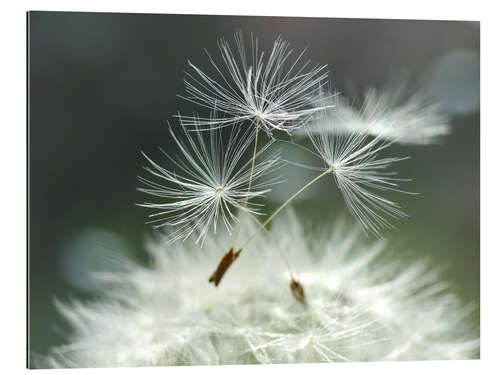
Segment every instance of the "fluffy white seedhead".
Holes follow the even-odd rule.
[[[246,152],[253,139],[253,130],[247,127],[235,126],[224,138],[220,129],[214,129],[202,133],[196,125],[188,132],[184,126],[179,126],[182,136],[179,136],[170,128],[172,138],[178,147],[180,154],[173,157],[162,150],[172,166],[172,170],[166,169],[143,154],[149,164],[145,169],[149,174],[150,178],[138,177],[144,186],[137,189],[158,199],[154,202],[146,202],[138,205],[157,211],[149,215],[156,228],[167,226],[173,227],[174,231],[167,237],[171,241],[185,239],[193,234],[197,236],[196,242],[204,240],[211,226],[216,230],[218,221],[222,221],[230,232],[233,223],[237,218],[233,211],[242,208],[247,200],[263,195],[270,190],[269,186],[277,182],[276,178],[266,179],[265,175],[271,170],[279,167],[279,158],[276,152],[263,156],[270,143],[262,147],[257,154],[252,179],[252,189],[248,191],[252,159]],[[246,209],[251,212],[257,214],[257,205],[249,201]]]
[[[471,314],[474,306],[463,304],[427,261],[403,262],[400,248],[393,254],[383,243],[367,246],[359,231],[350,229],[340,221],[328,224],[328,235],[311,238],[292,214],[279,219],[273,226],[272,231],[286,249],[306,294],[308,307],[295,300],[289,290],[290,279],[286,267],[266,237],[260,237],[243,251],[218,288],[208,283],[208,276],[225,251],[220,244],[229,243],[230,239],[210,237],[203,252],[192,242],[169,244],[160,239],[149,244],[147,248],[152,260],[151,266],[145,267],[124,259],[121,272],[99,273],[94,276],[101,282],[102,293],[98,299],[91,302],[56,303],[73,330],[66,337],[68,344],[52,348],[48,356],[35,358],[37,367],[96,367],[318,362],[359,361],[477,359],[479,348],[479,328]]]
[[[186,95],[182,97],[198,105],[224,114],[224,118],[214,121],[210,119],[202,119],[202,123],[210,127],[221,127],[244,121],[259,122],[260,126],[270,135],[274,129],[289,132],[300,126],[307,117],[321,108],[314,105],[318,90],[329,81],[326,66],[311,66],[310,62],[303,59],[305,50],[294,57],[288,43],[279,38],[275,41],[271,52],[267,55],[259,50],[258,40],[252,36],[250,57],[244,43],[242,32],[235,34],[236,53],[225,39],[219,41],[222,64],[218,63],[208,54],[213,71],[208,73],[189,62],[192,71],[188,72],[185,81]],[[194,120],[190,117],[180,116],[188,125]]]
[[[369,136],[369,132],[344,134],[335,134],[325,131],[320,132],[310,131],[309,136],[314,146],[325,165],[321,170],[330,172],[339,188],[350,211],[361,224],[363,229],[380,237],[382,229],[393,227],[387,218],[400,218],[408,216],[401,209],[400,205],[379,195],[379,192],[390,191],[403,192],[397,188],[399,182],[408,180],[394,177],[395,173],[386,170],[394,164],[407,158],[387,157],[379,157],[379,153],[391,145],[391,142],[384,142],[381,134],[373,138]],[[327,121],[326,113],[323,121]]]
[[[323,107],[329,105],[334,105],[335,109],[328,112],[327,116],[320,116],[309,126],[309,131],[318,132],[330,132],[334,134],[362,134],[368,132],[371,136],[378,137],[388,141],[409,144],[421,145],[439,142],[442,137],[450,133],[449,118],[437,104],[430,102],[423,92],[418,91],[411,95],[407,95],[408,89],[405,83],[397,85],[392,85],[380,91],[374,88],[370,88],[366,91],[360,108],[358,109],[350,104],[347,98],[339,96],[335,97],[322,93],[316,102],[318,107]],[[301,132],[304,136],[306,131]]]

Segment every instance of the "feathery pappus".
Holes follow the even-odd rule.
[[[368,130],[361,133],[337,134],[325,130],[321,131],[309,131],[308,135],[318,155],[326,165],[322,168],[315,168],[326,174],[331,174],[353,216],[359,221],[365,231],[372,233],[381,238],[381,230],[393,227],[387,218],[403,218],[407,216],[402,210],[399,204],[381,196],[380,192],[396,191],[411,194],[399,189],[398,183],[410,180],[394,177],[396,172],[390,172],[386,170],[395,163],[407,159],[403,157],[380,157],[379,153],[389,147],[394,142],[384,141],[382,134],[372,138]],[[328,115],[323,111],[323,117]]]
[[[192,63],[188,62],[190,68],[185,79],[186,95],[181,97],[201,107],[211,110],[215,109],[224,116],[215,120],[208,118],[195,118],[188,116],[179,116],[188,125],[200,123],[208,127],[222,127],[245,121],[257,124],[271,137],[273,130],[289,132],[303,125],[304,121],[314,113],[321,109],[311,103],[317,95],[318,90],[328,83],[328,73],[325,65],[313,65],[304,58],[305,50],[298,54],[294,54],[288,43],[278,36],[269,54],[260,51],[258,39],[251,36],[251,51],[249,57],[242,33],[237,31],[234,36],[236,52],[224,38],[218,42],[222,61],[220,65],[207,53],[212,69],[212,73],[206,73]],[[332,107],[327,105],[323,108]]]
[[[141,266],[128,259],[122,260],[122,271],[103,272],[93,275],[101,284],[101,295],[96,301],[57,303],[57,307],[72,327],[66,345],[53,348],[48,355],[35,358],[40,367],[99,367],[317,362],[468,359],[478,357],[479,348],[478,329],[470,320],[476,308],[461,301],[428,260],[404,261],[393,256],[391,248],[383,241],[368,246],[360,231],[340,220],[328,225],[328,230],[311,241],[299,219],[289,211],[273,224],[273,232],[281,238],[308,294],[308,307],[296,301],[288,291],[288,275],[266,237],[259,236],[227,274],[227,280],[217,289],[209,286],[205,278],[211,263],[221,255],[220,238],[212,234],[206,240],[205,251],[200,252],[193,240],[170,244],[159,238],[149,243],[147,249],[152,261],[150,266]]]
[[[233,126],[224,139],[222,135],[223,130],[214,128],[207,132],[199,131],[198,124],[189,130],[181,122],[179,135],[169,126],[171,136],[180,153],[174,156],[162,150],[164,155],[173,166],[172,170],[166,169],[143,153],[148,165],[145,169],[150,177],[138,177],[143,186],[139,190],[156,198],[156,202],[146,202],[138,205],[157,211],[149,216],[156,228],[166,226],[173,227],[174,231],[168,237],[169,241],[184,239],[194,234],[197,241],[202,243],[212,226],[215,232],[219,220],[223,222],[228,231],[232,229],[232,224],[237,218],[235,212],[248,202],[248,206],[245,209],[254,214],[258,214],[258,206],[250,200],[269,192],[270,186],[278,182],[277,178],[266,179],[267,172],[280,167],[279,151],[265,154],[271,142],[261,147],[255,156],[256,162],[252,164],[252,158],[245,154],[253,140],[251,127]],[[250,176],[252,176],[252,189],[248,189]]]
[[[370,87],[365,92],[359,108],[353,105],[347,97],[328,94],[324,91],[320,92],[314,103],[319,109],[331,105],[326,115],[320,115],[311,120],[307,131],[301,128],[297,130],[296,135],[305,135],[309,132],[330,132],[334,134],[362,134],[368,132],[370,136],[377,137],[387,141],[412,145],[422,145],[439,143],[451,130],[449,117],[437,103],[431,101],[421,89],[410,91],[407,83],[403,81],[402,83],[389,85],[380,89]]]

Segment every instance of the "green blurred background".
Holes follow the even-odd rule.
[[[393,146],[390,151],[392,155],[412,157],[396,166],[400,175],[414,180],[404,187],[421,195],[394,197],[411,217],[396,223],[397,230],[385,234],[388,241],[403,250],[402,256],[430,256],[434,264],[445,267],[444,277],[455,285],[455,291],[467,302],[479,302],[479,32],[479,22],[210,16],[41,12],[29,12],[28,16],[30,115],[29,140],[29,303],[29,349],[38,353],[46,353],[49,347],[64,342],[64,322],[54,308],[53,299],[73,297],[90,299],[96,290],[87,272],[114,266],[109,260],[117,249],[145,262],[141,247],[144,237],[153,230],[145,224],[147,211],[133,204],[145,199],[136,189],[143,162],[140,150],[159,158],[158,145],[167,150],[174,150],[165,123],[178,111],[189,114],[196,108],[176,97],[184,91],[182,80],[188,58],[201,68],[209,66],[203,48],[216,55],[218,38],[231,39],[235,29],[254,34],[264,50],[279,34],[298,51],[307,46],[307,55],[313,62],[328,64],[333,85],[346,96],[359,100],[367,86],[381,87],[406,73],[416,87],[421,87],[450,114],[453,133],[438,146]],[[348,211],[329,181],[324,180],[294,205],[319,224]],[[270,209],[315,173],[290,166],[282,172],[289,183],[277,194],[271,194],[268,201]],[[294,160],[295,151],[284,146],[284,156]],[[479,310],[474,318],[479,324]]]

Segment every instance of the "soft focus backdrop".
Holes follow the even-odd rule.
[[[444,277],[455,285],[456,291],[464,300],[479,303],[479,22],[472,22],[212,16],[32,12],[28,14],[29,86],[29,204],[29,254],[30,350],[44,354],[50,346],[63,343],[65,325],[53,306],[53,299],[72,296],[84,299],[93,298],[95,290],[87,272],[112,268],[115,251],[127,252],[140,261],[148,261],[140,250],[143,239],[153,231],[145,223],[147,211],[133,204],[145,199],[136,189],[143,162],[140,155],[141,149],[159,159],[158,145],[172,151],[166,123],[176,112],[190,113],[196,108],[175,96],[184,92],[182,80],[188,58],[202,68],[209,66],[203,48],[216,56],[218,38],[232,39],[234,31],[253,32],[265,51],[279,34],[298,51],[308,46],[307,57],[316,63],[328,64],[333,85],[346,96],[358,100],[368,86],[381,87],[404,76],[439,102],[451,117],[452,133],[438,146],[393,146],[389,153],[398,156],[410,155],[411,159],[396,166],[400,175],[414,180],[404,187],[421,195],[395,197],[412,217],[396,223],[397,230],[386,233],[386,240],[416,257],[431,256],[436,266],[444,266]],[[330,181],[324,180],[294,205],[318,225],[326,225],[339,214],[346,214],[347,210]],[[268,197],[270,209],[315,174],[290,166],[282,172],[290,183]],[[284,156],[295,160],[305,156],[285,145]],[[474,318],[479,322],[479,311]]]

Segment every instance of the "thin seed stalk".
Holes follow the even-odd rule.
[[[267,224],[273,220],[276,215],[280,212],[299,195],[317,181],[327,174],[332,171],[332,168],[329,168],[313,179],[301,188],[289,198],[264,221],[261,225],[254,233],[250,235],[241,247],[242,250],[259,232],[265,228]]]
[[[238,207],[254,221],[258,225],[261,230],[263,230],[273,243],[278,250],[289,271],[291,280],[289,286],[293,297],[305,307],[308,306],[304,288],[300,282],[296,279],[290,263],[285,253],[274,236],[270,232],[252,213],[245,209],[236,201],[228,197],[229,200]],[[239,256],[243,249],[243,247],[235,252],[232,246],[229,251],[224,255],[216,269],[210,277],[209,282],[213,282],[216,288],[226,272],[232,264]]]
[[[237,202],[229,197],[230,201],[238,207],[258,225],[260,229],[264,231],[266,235],[270,238],[273,243],[278,250],[284,261],[290,273],[292,280],[294,277],[294,273],[291,266],[289,261],[285,253],[274,236],[272,234],[252,213],[245,209]],[[243,250],[243,248],[240,249]]]
[[[256,156],[258,141],[258,137],[260,125],[260,119],[258,116],[257,118],[254,147],[253,151],[251,167],[249,180],[247,192],[247,197],[245,198],[243,206],[243,210],[245,210],[247,206],[249,197],[248,196],[250,192],[252,184]],[[236,230],[232,248],[235,247],[237,241],[240,233],[244,216],[240,212],[238,225]]]
[[[236,230],[235,237],[232,245],[230,249],[223,257],[219,263],[216,269],[209,279],[209,282],[213,282],[216,287],[217,287],[227,270],[238,257],[243,248],[241,248],[235,252],[235,246],[239,236],[241,229],[244,216],[243,217],[241,211],[239,217],[239,222]],[[253,175],[255,167],[255,163],[258,141],[258,136],[260,124],[260,120],[261,119],[257,118],[255,138],[249,181],[247,193],[250,192],[252,183]],[[246,212],[246,208],[248,203],[248,193],[247,196],[244,201],[243,208],[238,204],[241,210]]]

